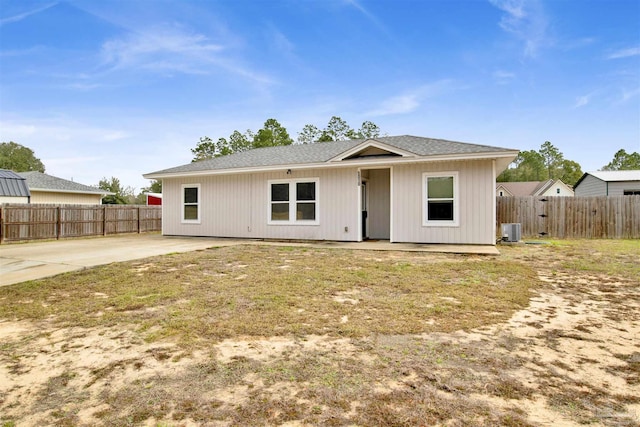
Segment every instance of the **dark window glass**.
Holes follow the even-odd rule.
[[[196,205],[185,205],[184,208],[184,219],[187,220],[198,220],[198,206]]]
[[[453,201],[428,201],[428,220],[446,220],[453,221]]]
[[[198,203],[198,188],[196,187],[186,187],[188,188],[184,188],[184,202],[187,203]]]
[[[298,201],[312,201],[316,200],[315,195],[315,182],[302,182],[296,184],[296,196]]]
[[[316,220],[315,216],[316,214],[315,210],[316,204],[314,203],[297,203],[296,208],[296,220]]]
[[[272,203],[271,208],[271,220],[276,221],[289,221],[289,203]]]
[[[280,201],[289,201],[289,183],[284,183],[282,184],[271,184],[271,199],[273,202]]]

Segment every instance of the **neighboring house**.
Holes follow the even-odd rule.
[[[573,189],[560,180],[550,179],[546,181],[510,182],[503,182],[497,183],[496,190],[498,196],[555,196],[564,196],[573,197],[574,193]]]
[[[31,193],[31,198],[30,203],[57,204],[100,204],[103,197],[113,193],[93,187],[81,184],[42,173],[40,172],[32,171],[30,172],[19,172],[18,174],[25,178]]]
[[[631,195],[636,195],[640,194],[640,170],[625,170],[621,171],[606,171],[586,172],[578,181],[574,187],[575,196],[608,196]]]
[[[404,242],[462,244],[495,244],[496,206],[495,179],[517,155],[518,150],[411,136],[398,136],[262,148],[192,163],[143,175],[148,179],[161,179],[163,187],[163,234],[247,238],[361,241],[368,238]]]
[[[10,170],[0,169],[0,204],[5,203],[29,203],[31,195],[25,179],[16,173]]]
[[[145,193],[146,195],[146,204],[149,205],[162,205],[162,193]]]

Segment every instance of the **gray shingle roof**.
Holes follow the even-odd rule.
[[[13,171],[0,169],[0,196],[15,197],[30,197],[30,191],[25,179]]]
[[[35,190],[82,193],[103,194],[112,194],[107,191],[98,188],[85,185],[46,174],[40,172],[33,171],[29,172],[19,172],[18,174],[25,178],[30,189]]]
[[[501,182],[497,183],[497,186],[501,186],[511,193],[514,196],[527,196],[536,195],[541,193],[545,191],[554,181],[551,179],[544,181],[537,181],[515,182]]]
[[[353,148],[367,140],[360,139],[310,144],[297,144],[286,146],[260,148],[225,156],[192,163],[154,172],[146,175],[181,173],[231,169],[309,164],[326,162]],[[402,136],[379,137],[372,140],[421,156],[460,155],[468,154],[495,153],[515,150],[490,146],[404,135]]]

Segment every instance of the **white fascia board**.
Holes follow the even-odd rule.
[[[457,154],[449,155],[415,157],[383,158],[370,158],[337,162],[330,162],[302,164],[286,164],[243,168],[223,169],[210,169],[206,170],[168,173],[155,172],[157,173],[142,174],[145,179],[159,179],[201,176],[224,175],[269,172],[277,171],[317,169],[350,168],[366,168],[397,165],[419,163],[427,163],[451,161],[480,160],[490,160],[494,159],[507,165],[517,156],[518,150],[514,151],[506,151],[486,153]]]
[[[359,152],[371,147],[377,148],[395,154],[399,155],[403,157],[416,157],[416,154],[378,141],[374,139],[369,139],[364,141],[356,146],[328,160],[328,162],[338,162],[342,161],[351,156]]]

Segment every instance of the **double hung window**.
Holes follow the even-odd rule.
[[[458,178],[457,172],[440,172],[436,173],[427,173],[423,174],[423,226],[457,226],[459,223],[458,213],[459,203]]]
[[[268,224],[318,224],[318,179],[307,179],[279,181],[269,181],[269,213]]]
[[[182,186],[182,210],[181,219],[183,223],[200,223],[200,184],[187,184]]]

